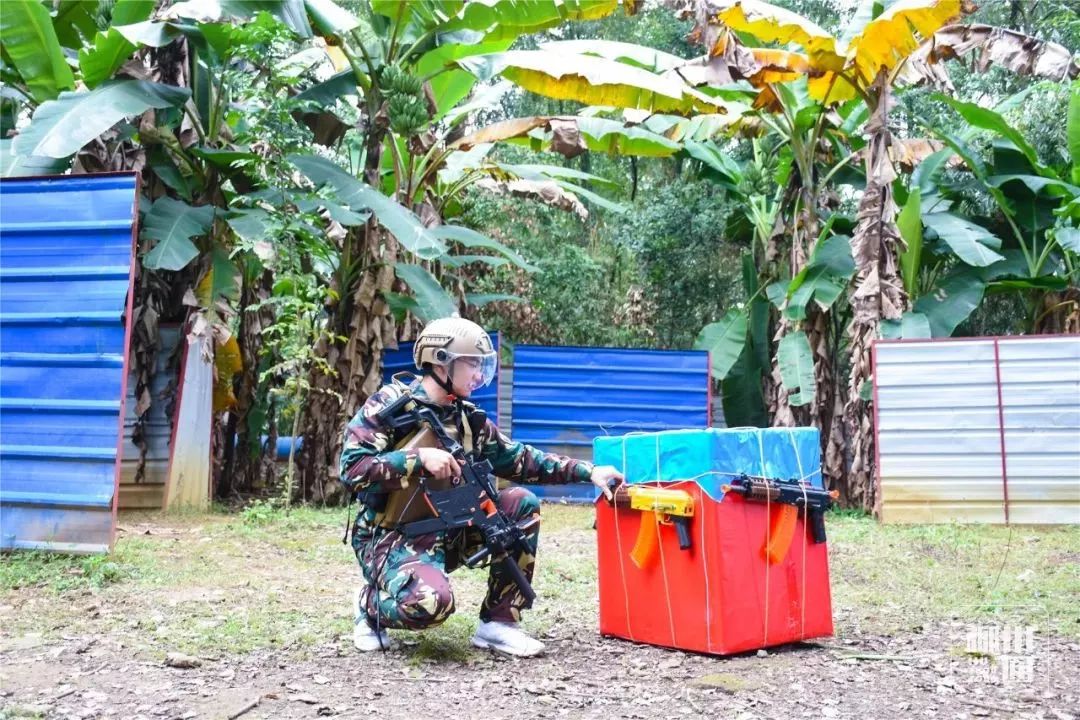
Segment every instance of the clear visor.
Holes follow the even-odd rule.
[[[494,378],[497,367],[497,355],[493,353],[483,355],[471,354],[461,354],[446,352],[448,358],[445,365],[449,366],[456,361],[452,368],[454,378],[458,381],[466,380],[471,392],[489,384]]]

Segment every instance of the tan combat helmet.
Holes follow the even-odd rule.
[[[478,358],[484,379],[476,387],[487,385],[494,376],[497,360],[489,335],[477,324],[462,318],[442,318],[430,322],[423,330],[413,346],[413,357],[415,366],[422,371],[427,364],[446,367],[449,371],[452,363],[459,358]]]

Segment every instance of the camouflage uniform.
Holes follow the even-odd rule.
[[[447,575],[483,545],[477,530],[458,530],[407,538],[399,531],[381,527],[382,515],[374,506],[372,494],[407,488],[416,481],[422,468],[416,451],[395,450],[407,433],[382,426],[376,414],[399,397],[406,386],[394,382],[372,395],[346,428],[339,475],[350,491],[359,492],[360,504],[351,541],[368,586],[361,602],[372,619],[377,616],[382,627],[415,630],[438,625],[454,612],[454,598]],[[476,454],[490,461],[498,477],[516,482],[562,483],[589,480],[593,465],[541,451],[508,438],[473,403],[463,402],[464,419],[455,406],[441,406],[430,402],[419,383],[411,389],[414,398],[434,408],[447,429],[460,428],[463,420],[469,421]],[[487,593],[479,614],[483,621],[517,622],[525,599],[499,562],[490,567]],[[498,506],[513,521],[539,512],[538,498],[524,488],[510,487],[499,492]],[[528,537],[529,551],[515,557],[525,576],[531,580],[539,531]]]

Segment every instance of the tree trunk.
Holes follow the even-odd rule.
[[[367,397],[381,385],[381,355],[385,346],[394,341],[394,321],[380,293],[391,288],[397,251],[397,242],[371,218],[364,227],[351,230],[344,240],[343,263],[355,263],[359,269],[352,287],[342,287],[342,299],[331,311],[327,327],[331,337],[322,336],[317,342],[316,355],[330,372],[316,363],[310,371],[310,393],[300,424],[304,441],[297,460],[298,492],[303,498],[325,503],[339,498],[338,465],[345,425]],[[365,181],[373,187],[380,187],[380,172],[383,140],[387,132],[369,106],[369,118],[374,118],[366,143]]]
[[[789,272],[791,279],[804,269],[814,250],[818,231],[816,199],[811,189],[804,183],[799,191],[800,212],[793,217],[787,233],[791,240],[789,252]],[[783,385],[777,353],[772,353],[773,363],[771,373],[772,385],[774,393],[770,403],[774,409],[772,425],[776,427],[795,427],[812,425],[817,415],[814,410],[819,395],[816,389],[814,404],[798,406],[790,406],[788,389]],[[789,319],[781,312],[774,339],[777,344],[788,334],[798,329],[796,322]],[[807,318],[802,324],[813,350],[816,345],[810,337],[815,309],[811,302],[807,307]],[[812,178],[805,178],[803,182],[810,182]],[[815,363],[815,376],[818,371]]]
[[[135,294],[136,300],[133,312],[132,332],[130,355],[132,372],[135,378],[135,419],[132,431],[132,442],[140,450],[134,481],[141,484],[145,479],[145,465],[149,448],[146,432],[147,414],[153,402],[152,385],[155,378],[160,341],[159,322],[164,312],[169,293],[167,285],[157,273],[143,269],[140,264],[136,270]]]
[[[1036,310],[1036,316],[1033,326],[1033,334],[1075,334],[1080,333],[1080,288],[1074,286],[1059,292],[1048,292],[1042,298]]]
[[[900,251],[903,245],[895,221],[898,209],[892,197],[892,183],[896,176],[889,154],[891,135],[887,126],[889,91],[887,76],[882,71],[871,91],[876,102],[867,125],[868,150],[866,164],[866,186],[858,209],[858,222],[851,242],[856,269],[855,290],[851,298],[853,318],[848,330],[850,336],[851,362],[845,418],[852,443],[852,465],[846,482],[840,487],[842,502],[880,514],[880,491],[876,484],[873,441],[873,423],[870,401],[862,398],[863,387],[872,379],[871,348],[883,319],[899,319],[907,307],[908,300],[898,273]]]
[[[846,475],[846,458],[848,441],[844,426],[844,408],[846,400],[846,384],[842,381],[839,363],[839,347],[842,333],[837,316],[838,312],[835,305],[829,312],[821,314],[820,321],[823,327],[820,331],[826,339],[821,348],[815,348],[815,357],[820,357],[821,367],[828,369],[819,376],[818,388],[829,394],[821,403],[822,459],[823,478],[828,488],[838,490],[844,486]]]
[[[268,403],[266,392],[259,380],[263,330],[274,322],[274,310],[268,306],[257,307],[269,298],[272,292],[273,276],[270,271],[265,271],[252,281],[244,277],[239,304],[241,308],[237,338],[243,365],[235,390],[237,401],[233,414],[237,416],[235,452],[231,463],[226,463],[221,489],[223,493],[238,492],[252,492],[264,486],[264,467],[261,461],[261,435],[270,413],[262,414],[259,404],[261,397]],[[267,453],[271,459],[275,456],[276,434],[275,443],[268,446]]]

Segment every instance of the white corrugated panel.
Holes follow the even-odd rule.
[[[999,345],[1010,520],[1017,523],[1080,523],[1080,337],[1048,337],[1028,341],[1001,341]]]
[[[1050,336],[953,341],[879,342],[876,346],[877,435],[883,522],[1006,522],[1006,490],[1008,494],[1008,521],[1018,524],[1080,523],[1080,337]]]
[[[504,434],[509,435],[511,430],[512,397],[513,365],[501,365],[498,380],[499,384],[498,397],[498,427]]]

